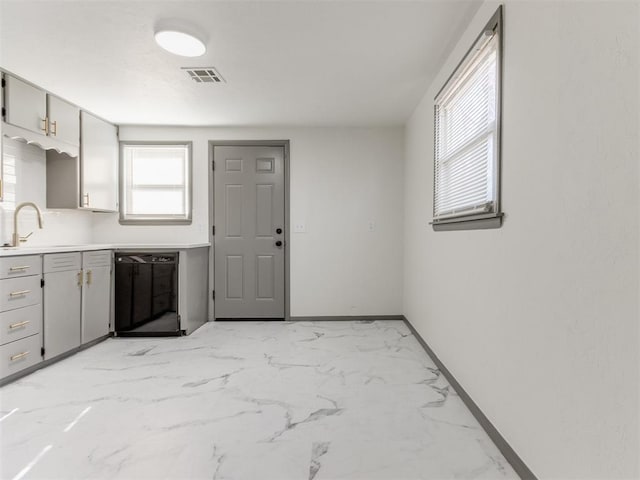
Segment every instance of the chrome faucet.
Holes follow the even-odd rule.
[[[32,202],[23,202],[18,205],[15,210],[14,215],[13,229],[12,246],[17,247],[20,245],[20,242],[26,242],[28,237],[34,232],[32,232],[25,237],[20,237],[18,230],[18,215],[21,209],[27,206],[33,207],[37,213],[38,225],[41,230],[43,227],[43,223],[42,212],[36,204]]]

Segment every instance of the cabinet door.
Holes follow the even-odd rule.
[[[110,306],[111,266],[95,267],[85,268],[84,274],[85,282],[82,293],[82,327],[81,331],[83,344],[104,336],[109,333]]]
[[[71,270],[44,274],[44,334],[45,360],[55,357],[79,346],[81,339],[81,297],[82,281],[81,272],[77,270]]]
[[[79,121],[79,108],[59,98],[52,95],[47,95],[48,103],[49,131],[50,136],[66,143],[73,145],[78,146],[80,141]]]
[[[118,165],[119,147],[116,126],[97,118],[92,115],[81,111],[81,195],[80,206],[94,210],[117,211],[118,207]]]
[[[6,122],[44,135],[46,134],[45,122],[46,114],[46,92],[6,74],[5,102],[6,112]]]

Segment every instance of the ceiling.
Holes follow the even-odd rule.
[[[121,124],[210,125],[254,125],[346,126],[403,125],[417,104],[440,65],[479,6],[478,0],[370,1],[240,1],[7,0],[0,0],[0,66],[106,119]],[[177,57],[158,48],[153,37],[155,25],[168,20],[177,20],[204,33],[208,53],[198,58]],[[180,67],[202,67],[215,66],[227,84],[197,84]]]

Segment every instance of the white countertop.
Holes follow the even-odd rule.
[[[211,243],[155,244],[145,244],[122,243],[118,244],[92,244],[70,245],[45,245],[31,246],[23,245],[19,247],[0,247],[0,257],[10,256],[54,253],[101,250],[180,250],[197,248],[210,247]]]

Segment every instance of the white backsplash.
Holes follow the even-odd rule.
[[[38,229],[36,214],[34,210],[28,207],[21,210],[19,217],[18,230],[22,236],[33,232],[24,246],[60,245],[92,243],[92,213],[79,210],[46,210],[46,152],[38,147],[4,137],[2,144],[3,182],[3,198],[0,204],[0,244],[10,243],[13,231],[13,217],[16,204],[27,201],[36,203],[43,212],[44,228]]]

